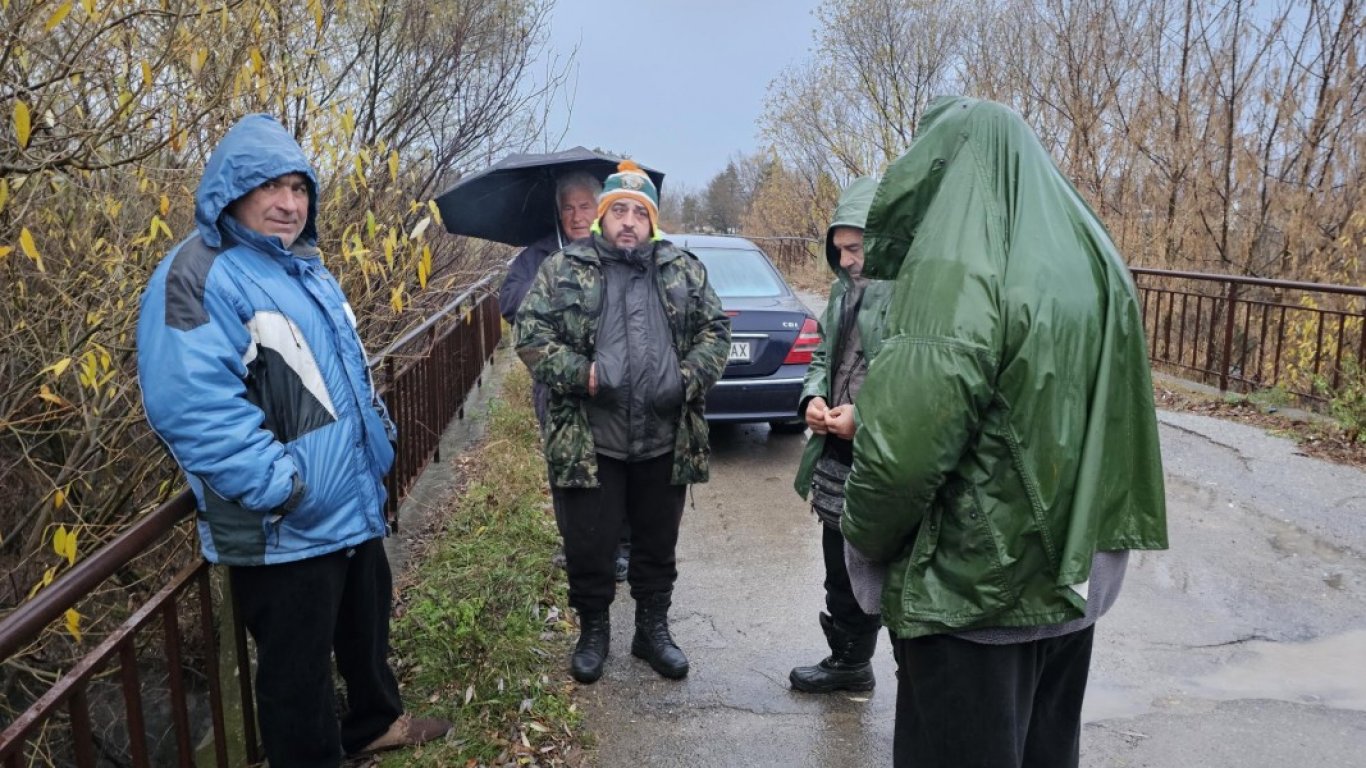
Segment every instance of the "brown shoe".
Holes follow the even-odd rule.
[[[405,712],[398,717],[390,726],[387,731],[369,744],[359,754],[366,754],[426,743],[444,736],[454,727],[450,721],[436,718],[415,718]]]

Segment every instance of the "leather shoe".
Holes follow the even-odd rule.
[[[367,754],[426,743],[445,736],[454,726],[450,721],[437,718],[415,718],[405,712],[396,719],[385,732],[356,754]]]

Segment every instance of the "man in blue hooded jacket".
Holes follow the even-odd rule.
[[[373,386],[351,308],[316,249],[317,178],[298,144],[274,118],[259,114],[245,117],[229,130],[208,161],[196,195],[196,231],[162,259],[142,297],[137,336],[139,375],[148,420],[184,472],[198,502],[198,531],[205,559],[229,567],[230,584],[257,649],[259,718],[267,759],[274,768],[339,765],[343,756],[420,743],[446,734],[451,723],[405,715],[387,656],[392,579],[382,540],[386,534],[384,475],[392,465],[396,430]],[[346,713],[338,722],[331,662],[333,654],[346,685]]]

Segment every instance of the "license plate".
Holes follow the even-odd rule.
[[[751,342],[747,341],[732,341],[728,358],[728,362],[750,362],[751,358]]]

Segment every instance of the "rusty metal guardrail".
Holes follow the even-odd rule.
[[[1354,371],[1356,376],[1366,375],[1366,288],[1152,269],[1132,268],[1139,291],[1151,361],[1225,390],[1251,391],[1276,388],[1306,400],[1322,402],[1346,382],[1344,377]]]
[[[748,239],[760,246],[775,264],[782,268],[800,268],[814,263],[824,266],[821,241],[803,237],[774,237],[744,236]]]
[[[197,559],[161,588],[0,731],[0,764],[12,768],[31,764],[24,750],[53,717],[65,712],[70,727],[72,763],[80,768],[96,766],[88,686],[116,656],[128,736],[129,763],[140,768],[153,764],[147,744],[138,659],[138,642],[160,629],[160,655],[166,662],[177,765],[194,765],[195,734],[187,706],[185,650],[179,610],[193,595],[194,611],[203,638],[205,669],[195,671],[207,681],[214,759],[219,768],[229,765],[229,744],[215,627],[223,612],[215,610],[209,563]],[[438,441],[447,423],[462,412],[468,392],[480,382],[483,366],[491,359],[502,332],[490,275],[480,281],[417,328],[403,336],[370,361],[383,373],[378,385],[401,432],[395,466],[386,481],[389,497],[385,513],[396,523],[398,505],[420,473],[439,454]],[[9,660],[91,591],[170,534],[180,522],[194,514],[194,498],[186,490],[140,519],[0,621],[0,658]],[[255,725],[255,714],[245,630],[235,619],[225,629],[236,648],[244,758],[254,765],[262,760]]]
[[[1366,377],[1366,287],[1324,284],[1142,268],[1130,268],[1140,295],[1151,363],[1225,390],[1251,391],[1277,388],[1311,403],[1325,403],[1338,388],[1351,384],[1346,377]],[[761,246],[779,267],[801,267],[820,257],[820,242],[807,237],[747,237]]]
[[[399,504],[413,483],[431,461],[440,461],[439,439],[447,424],[457,416],[463,417],[465,396],[479,382],[484,365],[491,357],[501,335],[501,319],[493,292],[493,276],[484,277],[439,313],[395,341],[371,360],[372,369],[377,366],[383,375],[376,385],[385,399],[402,438],[396,452],[394,467],[386,478],[386,515],[397,528]]]

